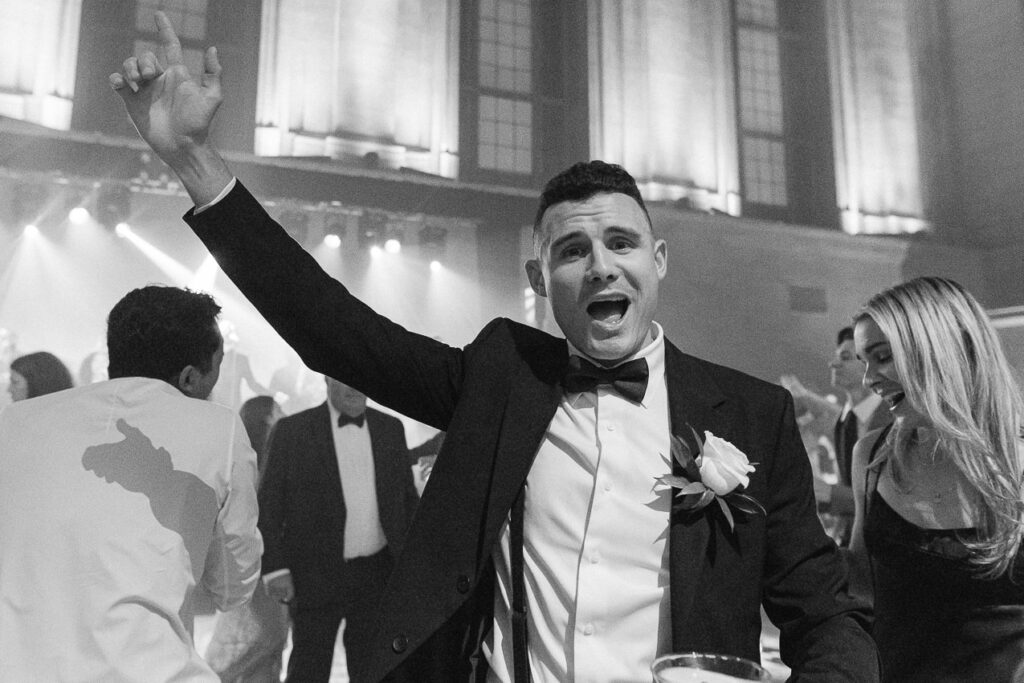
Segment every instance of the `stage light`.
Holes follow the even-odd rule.
[[[129,188],[123,185],[108,185],[101,188],[96,197],[96,220],[103,226],[109,230],[115,230],[118,225],[129,221],[132,209],[132,194]]]
[[[442,264],[437,260],[432,260],[429,265],[431,272],[440,272],[442,268]]]
[[[121,238],[126,238],[133,234],[131,229],[129,225],[125,222],[121,222],[115,226],[114,231],[117,236]]]
[[[82,206],[76,206],[69,211],[68,218],[71,223],[77,225],[82,225],[88,222],[91,216],[88,210]]]
[[[391,254],[397,254],[401,252],[405,236],[404,226],[398,222],[390,222],[385,226],[384,237],[384,247],[385,251]]]
[[[29,224],[24,227],[23,233],[27,236],[34,236],[39,234],[39,230],[37,226],[33,224]]]
[[[387,220],[387,214],[377,211],[367,211],[360,217],[359,224],[358,241],[360,248],[373,250],[373,247],[380,247],[383,241]]]
[[[324,240],[324,244],[330,248],[335,249],[339,248],[343,240],[343,236],[347,233],[347,224],[344,216],[338,216],[336,215],[332,217],[330,215],[326,221],[324,231],[325,235]]]

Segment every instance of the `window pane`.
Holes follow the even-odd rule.
[[[742,28],[738,32],[739,91],[741,124],[744,130],[752,130],[779,135],[783,133],[783,126],[779,48],[777,35],[772,32]]]
[[[749,136],[743,138],[744,167],[743,172],[745,200],[756,203],[778,206],[786,206],[788,202],[785,167],[785,148],[781,141]]]
[[[528,101],[494,97],[485,95],[480,97],[479,106],[478,139],[478,166],[482,168],[508,172],[528,174],[532,172],[532,105]]]
[[[532,42],[531,11],[530,0],[493,0],[481,4],[478,30],[479,38],[479,77],[481,86],[512,92],[527,94],[532,90],[532,60],[531,56]]]
[[[754,23],[773,28],[777,26],[777,11],[776,0],[738,0],[736,6],[737,18],[742,23]]]

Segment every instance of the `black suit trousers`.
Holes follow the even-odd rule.
[[[343,639],[349,676],[352,681],[363,680],[360,661],[368,654],[369,639],[380,600],[393,563],[389,550],[385,549],[372,556],[345,561],[343,569],[342,589],[336,599],[324,604],[315,604],[309,607],[303,607],[301,595],[297,595],[291,611],[292,621],[292,649],[288,664],[287,683],[312,683],[329,681],[336,639],[341,622],[345,620]]]

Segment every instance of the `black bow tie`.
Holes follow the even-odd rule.
[[[358,427],[362,427],[365,420],[365,412],[357,416],[350,416],[343,414],[339,414],[337,422],[338,427],[343,427],[350,424],[354,425]]]
[[[563,385],[566,391],[572,393],[590,391],[594,391],[598,385],[610,385],[623,397],[636,402],[641,402],[646,392],[649,372],[646,359],[641,358],[610,368],[599,367],[580,357],[574,355],[569,358],[568,368],[563,380]]]

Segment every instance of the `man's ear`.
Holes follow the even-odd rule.
[[[199,381],[203,375],[194,365],[186,365],[180,372],[177,378],[175,385],[182,393],[189,397],[196,398],[199,390]]]
[[[528,279],[532,289],[538,296],[547,297],[545,286],[544,278],[541,266],[538,259],[530,259],[525,263],[525,267]]]

